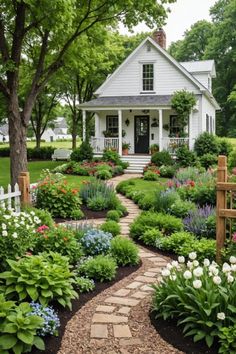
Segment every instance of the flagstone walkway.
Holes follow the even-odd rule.
[[[152,289],[150,285],[159,281],[161,269],[167,264],[169,259],[151,252],[139,246],[139,251],[142,262],[142,266],[134,273],[114,285],[95,297],[82,308],[68,323],[63,339],[61,348],[58,354],[99,354],[103,353],[116,354],[140,353],[151,354],[164,354],[181,353],[163,340],[151,325],[148,314],[150,305]],[[124,237],[128,237],[129,231],[129,226],[140,212],[139,208],[130,200],[118,194],[119,199],[128,209],[129,215],[121,219],[120,223],[121,227],[121,233]],[[112,179],[111,182],[116,186],[120,181],[135,177],[140,177],[140,175],[128,175],[126,174]],[[95,225],[101,224],[101,220],[93,220]]]

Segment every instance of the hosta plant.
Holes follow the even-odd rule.
[[[153,310],[156,314],[156,317],[163,317],[164,319],[173,318],[178,319],[178,325],[183,326],[183,334],[193,336],[193,341],[205,340],[208,346],[212,346],[214,340],[218,341],[219,339],[222,327],[236,326],[236,299],[235,295],[236,289],[236,257],[231,257],[229,263],[225,263],[221,266],[206,259],[201,263],[197,260],[197,254],[191,251],[187,264],[185,264],[185,259],[181,256],[178,260],[168,264],[166,268],[162,270],[162,279],[159,284],[153,286],[155,292],[153,298]]]
[[[1,312],[0,321],[0,354],[9,354],[11,353],[18,354],[30,352],[32,347],[35,346],[40,350],[44,350],[44,343],[42,339],[37,335],[38,331],[43,327],[44,321],[43,319],[35,314],[31,314],[32,309],[29,303],[23,302],[18,305],[18,307],[14,301],[7,301],[1,293],[0,297],[0,314]]]
[[[10,260],[8,261],[10,270],[2,273],[0,273],[0,277],[4,282],[4,290],[7,298],[21,301],[29,299],[35,301],[39,301],[41,304],[46,306],[49,302],[54,301],[60,303],[63,307],[67,306],[71,309],[71,300],[77,297],[77,293],[73,289],[74,279],[74,275],[70,270],[68,258],[64,257],[59,254],[50,252],[49,254],[43,254],[35,256],[29,256],[22,258],[17,261]]]
[[[97,256],[93,258],[89,258],[79,266],[78,271],[79,274],[86,276],[91,279],[93,279],[102,282],[106,281],[110,281],[115,278],[116,274],[117,265],[115,259],[109,256],[97,255],[99,256]]]

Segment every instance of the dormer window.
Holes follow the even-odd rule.
[[[148,63],[150,64],[143,64],[142,67],[142,90],[145,91],[153,91],[154,89],[154,64],[152,63]]]

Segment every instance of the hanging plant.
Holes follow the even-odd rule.
[[[194,94],[185,90],[181,90],[175,92],[171,100],[171,105],[173,110],[174,109],[175,110],[178,116],[179,120],[179,125],[180,123],[183,129],[188,123],[189,116],[193,108],[196,104],[196,98]]]

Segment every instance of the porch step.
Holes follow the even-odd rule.
[[[127,169],[123,171],[125,172],[123,173],[132,174],[139,174],[143,172],[143,169],[140,170],[140,169],[133,170]]]
[[[126,155],[128,156],[123,156],[121,157],[122,161],[130,163],[129,164],[129,165],[125,171],[125,173],[141,173],[143,172],[143,168],[150,162],[151,158],[151,156],[147,155],[148,156],[136,155]]]

